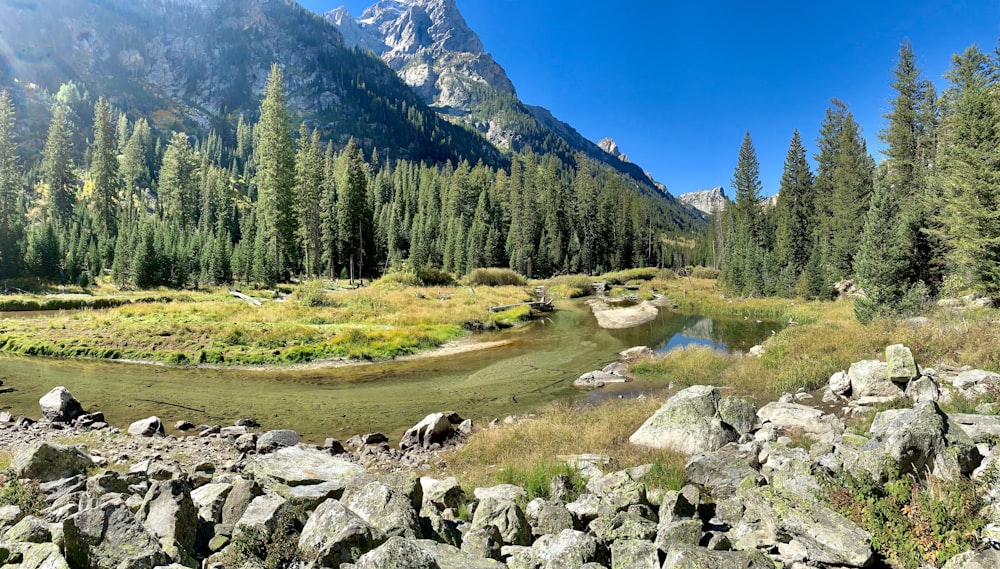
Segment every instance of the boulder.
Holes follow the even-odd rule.
[[[147,531],[123,502],[119,500],[108,500],[98,507],[85,509],[63,522],[64,551],[67,562],[73,567],[146,568],[168,564],[169,560],[156,538]]]
[[[620,352],[619,355],[623,360],[634,360],[652,356],[656,353],[647,346],[636,346]]]
[[[11,563],[12,559],[6,562],[5,567],[16,567],[20,569],[69,569],[69,565],[56,544],[52,543],[33,543],[29,544],[17,544],[9,549],[12,556],[19,555],[21,559],[19,563]]]
[[[621,375],[613,374],[602,371],[591,371],[582,375],[573,382],[573,387],[580,389],[591,389],[600,388],[610,383],[626,383],[628,379]]]
[[[993,389],[1000,387],[1000,375],[992,372],[981,370],[968,370],[960,373],[952,379],[952,385],[956,388],[962,391],[968,396],[982,395]]]
[[[447,413],[434,413],[429,415],[405,432],[399,444],[400,450],[406,450],[417,447],[427,448],[436,443],[442,444],[454,435],[454,427]]]
[[[203,520],[212,524],[217,524],[222,522],[222,516],[223,510],[226,500],[233,488],[233,484],[229,483],[220,482],[206,484],[196,489],[191,492],[191,498],[198,510],[198,517]]]
[[[851,381],[847,371],[838,371],[831,376],[828,385],[829,391],[837,395],[846,395],[851,389]]]
[[[353,563],[365,553],[382,544],[384,540],[383,534],[338,501],[330,499],[322,503],[310,516],[300,535],[299,546],[301,550],[315,555],[316,560],[320,565],[328,567],[338,567],[342,563]]]
[[[573,514],[564,505],[555,503],[546,502],[540,507],[535,520],[534,532],[536,535],[555,534],[565,529],[577,529]]]
[[[391,538],[382,545],[360,557],[355,565],[355,569],[442,569],[434,557],[411,540],[405,539],[397,536]]]
[[[522,488],[518,486],[510,484],[502,484],[490,487],[475,488],[473,492],[476,499],[481,500],[492,499],[508,501],[527,500],[527,492]]]
[[[27,516],[3,534],[3,543],[46,543],[52,541],[52,533],[50,528],[46,522],[34,516]]]
[[[723,422],[732,427],[738,435],[744,435],[750,433],[753,429],[757,422],[757,407],[753,402],[747,399],[736,397],[725,397],[720,400],[718,407],[719,414]]]
[[[415,540],[415,544],[435,559],[441,569],[507,569],[506,565],[492,559],[477,558],[466,554],[454,546],[429,540]]]
[[[874,360],[862,360],[851,365],[848,371],[851,387],[852,397],[856,399],[867,397],[880,397],[901,398],[905,395],[903,389],[889,379],[887,364]]]
[[[264,494],[254,498],[249,504],[243,514],[235,525],[233,531],[234,540],[238,538],[251,528],[269,534],[277,527],[282,515],[289,507],[288,501],[275,494]]]
[[[611,569],[661,569],[658,550],[655,544],[649,541],[633,539],[626,539],[613,542],[610,547],[611,561]]]
[[[915,402],[938,401],[940,398],[940,390],[938,384],[930,377],[924,376],[910,382],[906,387],[905,394],[910,400]]]
[[[658,529],[657,523],[641,515],[636,511],[625,511],[617,513],[603,524],[603,528],[598,532],[594,531],[596,522],[590,524],[590,529],[605,545],[621,540],[651,540],[656,537]],[[565,529],[575,529],[571,526],[550,533],[556,534]]]
[[[532,546],[538,559],[542,564],[542,569],[577,569],[589,562],[597,561],[599,554],[598,544],[593,537],[583,532],[572,530],[564,530],[558,534],[541,536]]]
[[[221,515],[221,521],[216,527],[216,533],[220,535],[231,536],[235,526],[251,503],[256,497],[262,495],[263,491],[256,481],[238,478],[232,482],[232,488],[225,499]]]
[[[715,452],[698,454],[690,458],[685,467],[685,478],[692,483],[702,486],[712,496],[727,496],[742,487],[752,487],[759,486],[764,483],[764,477],[756,470],[749,465],[750,457],[745,456],[733,447],[726,447]]]
[[[817,409],[804,405],[793,403],[771,402],[757,411],[757,416],[762,424],[770,423],[776,427],[781,434],[803,434],[820,441],[832,443],[837,440],[844,431],[844,423],[834,415],[825,415]]]
[[[257,440],[256,445],[256,449],[258,453],[266,453],[271,452],[280,448],[292,447],[298,444],[300,440],[299,434],[295,430],[280,429],[268,431],[260,436]]]
[[[466,554],[473,557],[480,558],[497,560],[501,560],[501,549],[503,545],[503,537],[497,527],[493,525],[487,525],[468,530],[462,538],[461,551]]]
[[[894,382],[904,384],[904,385],[912,379],[916,379],[920,375],[910,349],[901,344],[887,346],[885,354],[888,371],[888,378]]]
[[[982,551],[970,551],[962,553],[950,559],[943,567],[943,569],[994,569],[1000,566],[1000,551],[993,549],[986,549]]]
[[[10,467],[19,478],[30,478],[44,483],[72,477],[84,474],[93,464],[92,458],[77,448],[59,445],[43,441],[39,441],[17,452],[12,459]]]
[[[130,435],[137,436],[150,437],[156,435],[163,435],[165,431],[161,421],[156,415],[148,418],[133,422],[128,428],[127,431]]]
[[[531,544],[531,532],[529,524],[522,509],[515,501],[490,497],[481,500],[475,510],[472,522],[471,529],[481,528],[492,525],[499,530],[505,544],[512,545],[522,545],[526,546]]]
[[[872,559],[871,535],[851,521],[816,501],[770,487],[762,487],[743,492],[744,511],[742,519],[730,532],[730,538],[737,549],[743,550],[770,549],[781,543],[796,543],[805,548],[807,560],[811,563],[835,566],[865,567]],[[680,567],[665,564],[664,567]]]
[[[967,414],[953,413],[948,415],[949,421],[959,426],[973,441],[977,443],[1000,439],[1000,417],[993,415]]]
[[[162,548],[172,561],[185,565],[191,566],[194,561],[198,521],[198,513],[186,483],[180,480],[153,481],[136,515],[139,520],[151,534],[159,539]]]
[[[39,403],[43,417],[54,422],[62,422],[69,423],[85,413],[80,402],[64,387],[60,386],[54,388],[40,398]]]
[[[736,439],[736,432],[729,426],[723,423],[718,413],[718,405],[720,397],[718,388],[709,386],[692,386],[679,392],[665,402],[629,439],[632,444],[653,448],[668,450],[688,455],[715,450]]]
[[[343,495],[343,504],[372,526],[388,536],[398,535],[413,539],[419,538],[423,535],[417,509],[422,501],[422,493],[418,480],[411,477],[397,485],[390,485],[378,480],[369,482],[356,490],[351,489]]]
[[[678,544],[671,547],[667,553],[661,569],[774,569],[775,565],[766,554],[756,551],[715,551],[687,544]]]
[[[186,432],[194,429],[195,425],[189,421],[184,420],[180,420],[175,423],[174,428],[179,431]]]
[[[427,477],[421,477],[420,482],[422,490],[423,502],[423,506],[431,506],[439,510],[452,509],[457,510],[467,502],[467,497],[458,480],[454,477],[450,477],[443,480],[437,480]]]
[[[256,457],[247,464],[244,472],[257,480],[262,486],[269,487],[279,483],[288,486],[299,486],[332,482],[345,488],[349,482],[366,474],[365,469],[359,465],[333,456],[321,450],[295,446],[280,449],[274,452]]]

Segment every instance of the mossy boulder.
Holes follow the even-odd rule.
[[[412,541],[398,536],[390,538],[387,542],[359,558],[354,569],[442,569],[433,556]]]
[[[910,349],[901,344],[891,345],[886,348],[885,354],[888,371],[888,378],[893,382],[905,384],[911,380],[916,378],[920,375],[912,353]]]
[[[722,421],[718,411],[720,396],[718,388],[710,386],[692,386],[679,392],[669,399],[630,437],[629,441],[635,445],[672,451],[687,455],[716,450],[726,444],[736,440],[736,431]]]
[[[337,567],[342,563],[354,563],[364,554],[380,545],[384,542],[383,533],[375,528],[355,513],[336,500],[329,499],[322,503],[309,518],[300,534],[299,549],[316,556],[317,562],[324,566]]]
[[[16,453],[11,462],[11,468],[19,478],[29,478],[44,483],[85,474],[93,464],[92,458],[77,448],[59,445],[47,442],[40,441]]]

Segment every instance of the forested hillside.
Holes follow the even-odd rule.
[[[777,208],[767,213],[759,206],[760,185],[757,158],[748,132],[732,180],[736,201],[712,221],[709,238],[727,288],[740,295],[828,296],[831,282],[853,277],[866,294],[857,304],[857,316],[863,321],[910,309],[936,295],[974,291],[994,296],[1000,291],[1000,86],[997,82],[1000,61],[996,52],[988,54],[974,46],[954,56],[951,70],[946,74],[947,88],[939,95],[932,82],[922,76],[909,43],[902,43],[893,76],[891,100],[879,137],[885,142],[884,159],[876,164],[846,103],[834,99],[822,123],[814,174],[810,169],[802,139],[794,132],[784,167]]]
[[[14,55],[6,54],[0,84],[5,92],[0,129],[0,280],[34,277],[65,283],[89,283],[101,275],[124,287],[186,286],[240,282],[270,284],[301,276],[374,276],[390,269],[436,267],[461,274],[480,266],[508,266],[530,276],[603,271],[643,265],[677,265],[690,262],[693,251],[674,238],[701,222],[667,196],[581,154],[504,153],[474,131],[447,122],[430,109],[376,57],[346,48],[334,26],[287,0],[267,2],[145,0],[136,2],[48,0],[31,3],[0,2],[0,28]]]

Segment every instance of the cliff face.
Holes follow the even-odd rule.
[[[710,215],[715,212],[720,211],[724,208],[725,204],[728,199],[722,187],[716,187],[709,190],[705,190],[687,193],[679,195],[677,199],[683,204],[690,206],[706,214]]]
[[[356,136],[363,145],[391,149],[393,156],[433,159],[483,158],[487,163],[499,163],[501,154],[466,130],[451,124],[429,109],[391,70],[369,54],[349,49],[335,26],[289,0],[40,0],[32,2],[0,2],[0,35],[10,49],[0,54],[8,74],[0,73],[0,84],[8,83],[25,98],[38,88],[54,94],[64,82],[73,81],[93,99],[103,96],[133,116],[149,116],[160,128],[226,132],[240,114],[251,118],[256,113],[260,95],[272,64],[278,62],[283,71],[288,102],[297,115],[345,143],[348,136]]]

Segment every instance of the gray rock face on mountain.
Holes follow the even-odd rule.
[[[347,45],[370,50],[382,59],[426,101],[437,107],[469,111],[478,104],[478,87],[485,86],[504,93],[514,94],[514,87],[503,68],[484,50],[481,40],[468,26],[453,0],[383,0],[369,7],[357,21],[341,7],[327,14],[326,18],[339,27]]]
[[[678,201],[702,212],[710,215],[715,212],[720,211],[724,208],[725,204],[728,199],[722,187],[716,187],[709,190],[704,190],[686,193],[677,196]]]
[[[630,162],[627,156],[621,152],[615,140],[609,137],[605,137],[597,143],[597,146],[609,154],[625,162]]]

